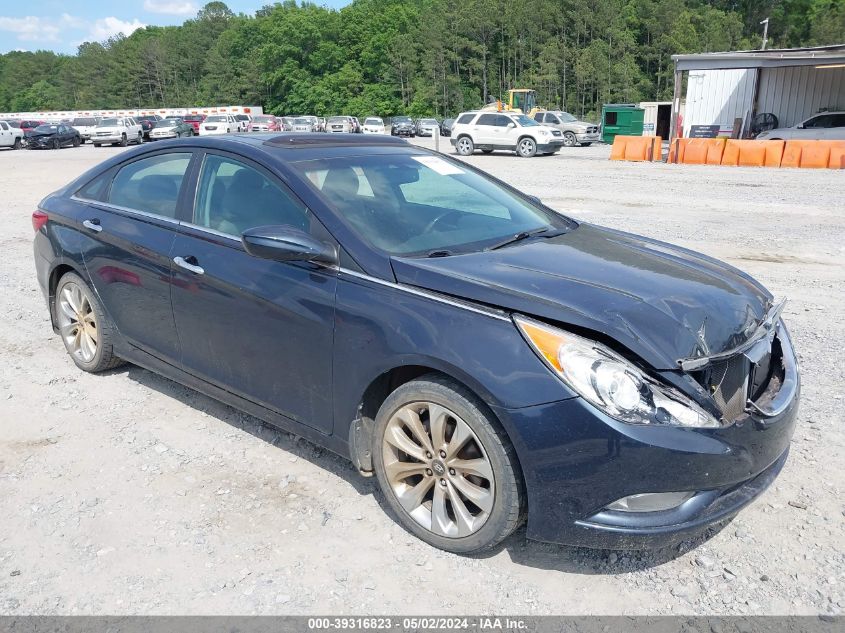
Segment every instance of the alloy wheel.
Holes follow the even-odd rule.
[[[563,142],[564,146],[568,147],[572,147],[576,145],[576,137],[574,133],[570,132],[565,132],[563,136]]]
[[[437,535],[452,538],[462,538],[475,533],[485,524],[493,509],[496,491],[492,464],[478,437],[468,424],[447,408],[432,402],[417,402],[405,405],[395,412],[388,422],[385,430],[382,449],[384,470],[392,492],[401,506],[416,523]]]
[[[468,137],[463,137],[458,140],[457,147],[460,154],[464,155],[468,155],[472,153],[474,149],[473,143]]]
[[[72,281],[64,285],[59,296],[57,314],[60,333],[69,352],[85,363],[91,363],[96,355],[98,342],[98,330],[95,312],[84,290],[77,284]]]
[[[519,154],[524,157],[530,157],[534,155],[536,151],[536,145],[533,140],[528,138],[524,138],[519,142],[518,149]]]

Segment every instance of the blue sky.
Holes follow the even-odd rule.
[[[147,25],[175,25],[195,16],[197,11],[208,0],[28,0],[22,1],[0,0],[0,53],[16,50],[32,51],[45,49],[63,53],[75,53],[78,45],[84,41],[101,41],[120,32],[128,34],[137,28]],[[225,3],[235,12],[252,14],[260,7],[272,3],[272,0],[229,0]],[[317,4],[338,7],[348,4],[349,0],[316,0]]]

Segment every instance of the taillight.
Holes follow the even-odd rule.
[[[35,232],[37,232],[48,223],[48,214],[42,211],[38,210],[32,213],[32,225]]]

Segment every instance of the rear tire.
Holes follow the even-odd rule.
[[[93,143],[94,147],[96,148],[100,148],[101,146],[101,144],[99,143]]]
[[[74,137],[73,141],[72,143],[75,148],[80,146],[81,142],[79,137]]]
[[[468,136],[462,136],[457,139],[456,145],[456,150],[459,155],[465,156],[469,156],[473,154],[475,150],[474,143],[472,139]]]
[[[492,149],[484,149],[480,151],[485,154],[489,154],[493,153],[494,150]]]
[[[589,142],[586,142],[579,144],[583,147],[588,147],[593,143]]]
[[[21,139],[20,137],[16,137],[13,144],[12,148],[13,150],[17,150],[21,149],[22,145]]]
[[[56,289],[54,310],[55,321],[60,329],[60,335],[67,351],[76,365],[85,372],[96,373],[115,368],[125,362],[113,353],[113,343],[115,336],[115,329],[111,321],[102,308],[96,296],[82,278],[74,273],[67,273],[60,279]]]
[[[514,449],[498,421],[472,392],[440,375],[430,374],[398,387],[383,403],[376,417],[372,450],[374,468],[385,498],[405,529],[432,546],[455,553],[479,552],[495,547],[519,526],[524,512],[523,482]]]

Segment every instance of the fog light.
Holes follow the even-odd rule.
[[[654,512],[668,510],[677,507],[692,497],[696,493],[692,492],[670,492],[666,493],[644,493],[631,495],[620,499],[610,504],[605,508],[608,510],[627,512]]]

